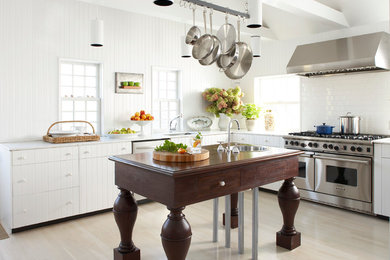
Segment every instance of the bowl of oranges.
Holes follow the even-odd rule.
[[[140,126],[141,127],[141,131],[140,136],[145,136],[143,127],[147,125],[154,120],[154,117],[150,114],[144,112],[146,111],[143,110],[138,111],[140,112],[135,112],[135,114],[131,116],[130,121]]]

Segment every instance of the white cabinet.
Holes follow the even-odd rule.
[[[131,142],[120,142],[118,143],[100,144],[80,145],[80,160],[79,162],[80,168],[79,172],[80,176],[80,214],[111,208],[119,192],[114,182],[114,163],[108,159],[109,156],[125,154],[131,154]]]
[[[385,216],[390,216],[390,144],[374,144],[374,156],[373,179],[373,201],[374,213]]]

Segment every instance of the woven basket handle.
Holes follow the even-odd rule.
[[[54,123],[49,127],[47,131],[47,135],[49,135],[51,128],[55,125],[62,123],[78,123],[78,122],[82,123],[86,123],[90,125],[93,131],[93,134],[95,134],[95,129],[91,123],[87,121],[77,120],[73,121],[58,121]]]

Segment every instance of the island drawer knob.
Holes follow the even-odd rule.
[[[225,181],[220,181],[219,184],[221,187],[225,186],[226,185]]]

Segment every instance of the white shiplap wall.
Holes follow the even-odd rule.
[[[105,24],[105,46],[101,48],[93,48],[89,46],[90,21],[96,17],[96,6],[73,0],[0,0],[0,142],[5,141],[40,138],[45,132],[52,122],[58,120],[58,58],[100,61],[104,65],[103,82],[103,121],[105,130],[126,126],[129,115],[140,109],[151,110],[151,74],[152,66],[175,68],[182,70],[184,111],[185,117],[201,114],[206,104],[201,98],[200,92],[209,86],[230,87],[231,82],[213,66],[203,67],[193,59],[180,59],[180,36],[185,32],[183,24],[147,16],[100,7],[99,15]],[[115,94],[114,87],[114,72],[132,72],[145,74],[146,87],[143,95]]]

